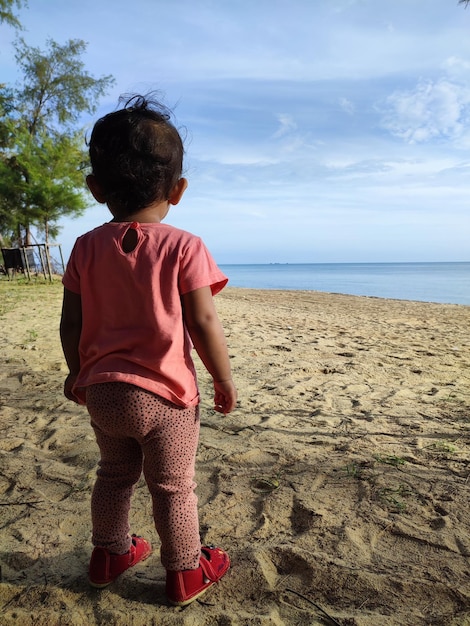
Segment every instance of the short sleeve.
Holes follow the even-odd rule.
[[[200,288],[209,286],[214,296],[224,288],[228,281],[228,279],[216,264],[212,256],[201,239],[197,237],[193,237],[184,248],[180,263],[179,282],[179,290],[181,295],[185,294]]]

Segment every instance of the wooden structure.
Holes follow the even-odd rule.
[[[2,248],[2,254],[6,273],[11,278],[18,272],[23,272],[31,281],[31,275],[34,269],[35,273],[38,274],[38,267],[44,273],[44,277],[52,282],[53,270],[51,260],[50,247],[57,247],[59,251],[62,273],[64,273],[65,269],[61,246],[61,244],[56,244],[43,243],[13,248]],[[39,260],[37,264],[37,256]]]

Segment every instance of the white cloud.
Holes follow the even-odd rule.
[[[355,112],[355,108],[354,104],[347,98],[343,97],[339,99],[339,104],[342,110],[351,115]]]
[[[297,129],[297,125],[292,116],[287,114],[281,114],[277,116],[280,125],[277,131],[274,133],[273,138],[277,139],[284,136]]]
[[[470,89],[468,85],[450,81],[446,77],[437,81],[421,80],[412,91],[396,91],[386,99],[383,121],[384,127],[394,134],[409,143],[417,143],[424,142],[434,139],[457,139],[464,135],[470,118]]]
[[[463,59],[463,58],[456,56],[449,56],[442,64],[442,68],[449,74],[460,75],[464,75],[468,76],[470,72],[470,62]]]

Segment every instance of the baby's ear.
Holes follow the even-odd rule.
[[[175,205],[179,203],[184,193],[188,186],[188,181],[184,178],[180,178],[176,184],[173,188],[170,194],[169,199],[170,204]]]
[[[91,174],[86,177],[86,182],[89,189],[96,201],[103,204],[106,203],[106,199],[105,195],[102,190],[100,185],[94,175]]]

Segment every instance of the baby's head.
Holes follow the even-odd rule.
[[[134,96],[126,102],[124,108],[111,113],[98,120],[93,129],[89,144],[89,151],[92,168],[92,174],[100,190],[103,200],[116,218],[125,218],[157,201],[169,200],[172,190],[181,178],[184,150],[181,138],[176,128],[170,121],[171,117],[169,111],[159,103],[140,96]]]

